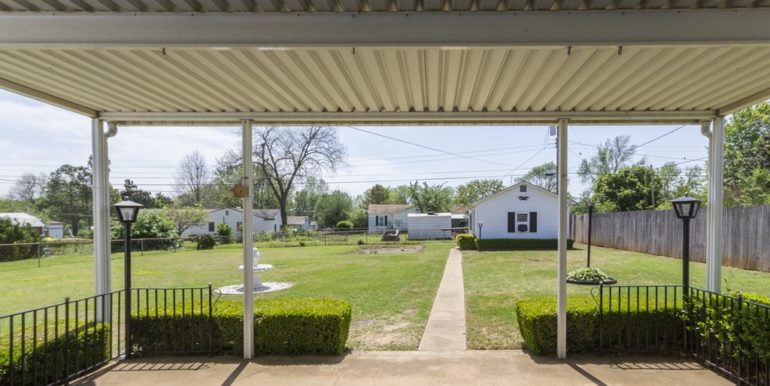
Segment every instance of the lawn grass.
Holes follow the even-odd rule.
[[[466,307],[467,339],[469,349],[515,349],[521,347],[521,338],[516,320],[515,305],[518,300],[531,296],[556,295],[556,251],[544,251],[479,252],[473,251],[463,251],[463,261]],[[600,269],[619,280],[617,284],[681,284],[681,260],[671,258],[605,248],[592,247],[592,266]],[[723,267],[723,290],[756,292],[765,295],[770,295],[770,273],[743,270],[737,268]],[[568,270],[585,266],[585,246],[577,245],[577,249],[568,252]],[[691,263],[691,285],[703,288],[705,284],[705,263]],[[591,287],[568,285],[568,294],[590,294]]]
[[[451,243],[446,242],[427,242],[419,253],[360,254],[358,246],[328,246],[262,249],[262,263],[274,264],[274,270],[263,274],[262,281],[289,281],[295,284],[292,288],[279,292],[257,296],[257,300],[265,298],[307,296],[328,296],[347,300],[353,304],[353,320],[348,347],[359,350],[379,350],[416,349],[429,314]],[[94,290],[93,264],[91,256],[58,256],[44,259],[39,269],[35,260],[0,263],[0,315],[60,302],[66,295],[74,299],[92,295]],[[145,252],[144,256],[133,254],[133,287],[200,287],[212,283],[214,287],[236,284],[242,281],[242,275],[238,268],[242,260],[238,244],[207,251]],[[113,289],[122,288],[123,266],[122,254],[114,254],[112,259]]]

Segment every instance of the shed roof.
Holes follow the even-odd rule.
[[[390,204],[369,204],[368,209],[368,215],[392,214],[396,213],[412,208],[412,205]]]
[[[20,212],[11,212],[7,213],[0,213],[0,217],[7,218],[20,225],[29,225],[34,228],[41,228],[45,227],[45,225],[40,218],[34,216],[26,213]]]
[[[494,199],[512,191],[518,190],[520,186],[525,185],[543,193],[550,197],[554,199],[558,198],[557,194],[552,192],[537,185],[531,183],[527,181],[520,181],[513,185],[481,199],[477,201],[470,205],[471,209],[482,203]]]

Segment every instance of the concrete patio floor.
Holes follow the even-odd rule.
[[[122,386],[139,385],[276,385],[668,385],[693,385],[704,386],[733,384],[726,379],[690,360],[676,357],[574,357],[565,361],[548,358],[533,357],[521,351],[470,351],[440,352],[411,351],[407,352],[359,352],[337,357],[261,357],[247,362],[235,357],[199,357],[135,359],[114,364],[70,384],[77,385]]]

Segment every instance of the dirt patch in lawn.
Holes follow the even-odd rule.
[[[379,350],[414,350],[418,346],[422,331],[419,325],[415,324],[414,317],[417,311],[413,309],[407,309],[401,314],[386,320],[365,320],[353,321],[351,324],[350,336],[348,342],[348,346],[358,350],[366,351]]]
[[[424,250],[424,246],[420,245],[406,245],[402,246],[377,246],[363,247],[359,248],[358,253],[363,254],[390,254],[413,253],[418,253]]]

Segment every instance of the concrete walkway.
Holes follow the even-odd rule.
[[[419,346],[419,351],[461,351],[466,349],[466,329],[463,274],[462,267],[462,255],[459,249],[452,248],[449,254],[442,279],[439,286],[426,327]]]
[[[400,385],[456,385],[460,386],[479,385],[663,385],[671,386],[682,385],[712,386],[733,384],[727,380],[695,363],[679,357],[573,357],[564,361],[548,358],[532,357],[521,351],[479,351],[425,352],[412,351],[408,352],[358,352],[340,357],[263,357],[247,362],[235,357],[202,357],[135,359],[119,363],[71,383],[75,385],[102,386],[136,386],[157,385],[161,386],[266,385],[276,386],[287,385]]]

